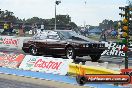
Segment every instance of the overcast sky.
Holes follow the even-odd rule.
[[[85,23],[89,25],[93,25],[95,26],[102,22],[105,19],[114,20],[119,20],[122,18],[119,16],[119,12],[121,12],[119,9],[120,6],[124,6],[127,4],[127,0],[67,0],[61,0],[61,2],[58,6],[57,4],[57,14],[66,15],[66,14],[70,15],[72,21],[76,23],[78,26],[83,25]],[[25,18],[25,19],[34,17],[39,17],[44,19],[48,19],[56,17],[55,16],[55,0],[0,0],[0,8],[3,10],[8,10],[14,12],[14,15],[22,19]],[[86,1],[86,5],[85,2],[85,1]]]

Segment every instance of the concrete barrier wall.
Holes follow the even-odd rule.
[[[53,74],[66,75],[68,71],[69,63],[70,63],[73,61],[69,59],[57,58],[50,57],[38,56],[26,55],[19,67],[20,69],[27,70],[35,71],[40,72],[51,73]]]
[[[40,72],[56,74],[62,75],[66,75],[68,73],[69,75],[86,74],[120,74],[121,72],[108,69],[102,67],[92,66],[81,65],[72,63],[72,60],[68,59],[58,58],[49,57],[39,56],[26,55],[26,56],[22,54],[4,53],[0,52],[0,66],[2,67],[13,68],[27,70],[35,71]]]
[[[25,56],[26,55],[20,54],[15,54],[11,53],[11,54],[0,52],[0,66],[3,67],[14,68],[18,68],[21,63],[23,60]]]

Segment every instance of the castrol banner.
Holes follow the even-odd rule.
[[[5,67],[14,68],[18,68],[20,64],[24,58],[25,55],[21,54],[16,55],[16,54],[11,53],[11,54],[4,53],[0,53],[0,66]]]
[[[10,36],[0,36],[0,48],[11,48],[22,49],[24,39],[25,41],[25,39],[29,39],[32,37],[24,37]]]
[[[8,47],[17,48],[19,44],[19,39],[14,36],[0,36],[0,46],[3,47]]]
[[[40,56],[36,56],[26,55],[24,59],[20,65],[19,68],[24,70],[28,70],[40,72],[51,73],[53,74],[66,75],[68,70],[69,64],[70,62],[71,64],[72,60],[59,58],[47,57]]]

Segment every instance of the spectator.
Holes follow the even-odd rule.
[[[44,29],[44,25],[42,21],[41,27],[41,31],[45,30]]]
[[[23,36],[24,34],[24,29],[25,25],[23,24],[19,24],[19,36]]]
[[[14,24],[10,23],[10,27],[9,32],[11,35],[13,32],[13,25]]]
[[[38,27],[36,23],[34,24],[35,32],[36,35],[37,31]]]
[[[104,33],[102,33],[100,37],[100,41],[106,41],[106,34]]]
[[[9,23],[8,25],[6,21],[4,24],[4,30],[2,34],[4,34],[4,35],[8,33],[9,27]]]
[[[32,24],[31,29],[32,33],[30,33],[34,35],[34,24]]]
[[[32,25],[32,33],[33,35],[37,33],[37,24],[36,23]]]

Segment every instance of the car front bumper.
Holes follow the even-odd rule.
[[[92,55],[102,54],[105,49],[106,48],[75,48],[75,51],[76,55],[81,56],[79,55],[83,56]]]

